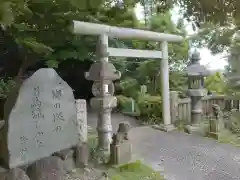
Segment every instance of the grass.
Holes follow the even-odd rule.
[[[159,172],[154,171],[153,169],[146,165],[142,163],[140,162],[142,161],[138,161],[124,165],[121,166],[117,168],[113,168],[108,171],[108,175],[109,175],[111,180],[164,180],[163,176],[161,176]]]
[[[113,167],[106,164],[104,168],[102,169],[106,169],[107,173],[111,180],[164,180],[164,179],[160,174],[160,173],[155,171],[150,167],[142,163],[140,162],[142,161],[138,161],[123,165],[122,165],[116,168],[113,168]],[[95,149],[97,144],[97,136],[96,134],[92,134],[88,136],[88,145],[92,152],[96,150]]]
[[[231,144],[235,146],[240,147],[240,140],[238,139],[238,135],[233,133],[230,130],[224,129],[220,131],[219,135],[218,142],[221,143]],[[209,130],[209,122],[206,120],[204,120],[201,124],[202,130],[203,128],[205,133],[206,132]]]
[[[240,147],[240,139],[239,139],[237,134],[234,134],[230,131],[226,129],[220,131],[218,142],[220,143],[224,143],[231,144],[235,146]],[[208,137],[207,134],[207,133],[209,129],[209,121],[204,119],[205,120],[202,120],[200,124],[201,130],[203,136]],[[187,124],[186,121],[182,121],[178,120],[180,121],[175,122],[175,125],[179,131],[183,131],[186,124]]]
[[[227,130],[223,130],[220,134],[219,142],[222,143],[228,143],[238,147],[240,147],[240,140],[239,140],[237,135],[232,133],[233,132],[231,132]]]

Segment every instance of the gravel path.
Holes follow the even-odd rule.
[[[169,180],[240,180],[240,149],[229,144],[219,144],[214,140],[184,133],[178,132],[170,132],[168,133],[157,130],[150,127],[142,126],[133,118],[119,114],[113,114],[112,119],[113,131],[115,132],[120,122],[127,121],[134,127],[130,132],[130,140],[132,141],[133,149],[134,159],[141,159],[146,163],[150,165],[157,170],[163,170],[165,177]],[[95,128],[97,123],[96,114],[90,113],[88,116],[88,125]]]
[[[114,113],[112,116],[112,124],[113,132],[116,132],[118,128],[119,123],[124,122],[128,122],[131,126],[132,127],[138,127],[142,125],[134,118],[127,116],[125,116],[119,113]],[[89,112],[88,115],[88,125],[94,129],[96,129],[97,123],[97,114],[95,113]]]
[[[133,146],[133,153],[139,158],[143,160],[157,170],[163,170],[165,177],[169,180],[240,180],[240,148],[225,144],[220,144],[213,140],[184,133],[176,132],[165,133],[154,129],[150,127],[139,127],[131,130],[130,135]]]

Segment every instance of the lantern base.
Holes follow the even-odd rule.
[[[207,133],[207,137],[213,138],[214,139],[219,140],[219,133],[209,132]]]
[[[168,132],[176,130],[176,127],[173,125],[171,124],[167,125],[161,124],[159,125],[153,125],[152,128],[156,129],[161,131]]]
[[[200,124],[192,124],[194,125],[189,125],[185,126],[184,131],[189,134],[199,134],[197,135],[201,134],[202,135],[201,127]]]

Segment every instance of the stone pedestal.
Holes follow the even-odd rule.
[[[120,165],[129,163],[132,159],[132,147],[131,143],[127,142],[129,141],[124,141],[126,142],[123,142],[119,144],[115,145],[111,144],[111,147],[110,145],[111,150],[110,163],[113,165]]]
[[[171,124],[175,124],[175,123],[178,119],[178,101],[179,97],[178,96],[178,92],[176,91],[170,91],[170,102],[171,118]]]
[[[176,127],[172,124],[166,125],[162,124],[160,125],[153,125],[152,127],[155,129],[160,130],[166,132],[168,132],[176,130]]]
[[[209,119],[209,132],[207,134],[208,136],[214,138],[214,139],[218,139],[219,137],[219,133],[220,127],[218,122],[219,121],[215,119],[211,119],[210,121]]]
[[[223,114],[219,105],[215,104],[212,105],[214,116],[215,118],[214,119],[210,119],[209,122],[209,130],[207,134],[208,136],[213,138],[215,139],[219,139],[219,137],[221,130],[223,130],[225,127],[223,119]]]
[[[200,124],[194,124],[190,125],[186,125],[184,130],[186,130],[184,131],[190,134],[194,134],[201,135],[202,134],[201,129],[201,128]]]
[[[200,123],[203,119],[202,112],[202,97],[203,97],[207,94],[207,90],[205,89],[189,89],[188,92],[188,94],[191,98],[191,125],[187,125],[185,128],[185,130],[186,132],[191,134],[192,133],[200,133],[201,130]]]

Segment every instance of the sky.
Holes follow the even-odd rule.
[[[227,61],[224,58],[225,54],[221,54],[213,55],[212,56],[211,51],[206,48],[201,48],[197,50],[199,51],[201,56],[201,61],[199,62],[203,65],[204,65],[211,70],[223,70],[226,65],[227,65]],[[143,9],[140,4],[138,4],[135,9],[135,11],[136,15],[139,20],[143,20],[144,18]],[[174,8],[172,12],[172,18],[174,22],[178,22],[177,21],[180,17],[180,15],[178,13],[179,8]],[[188,35],[194,34],[191,24],[187,24],[187,21],[186,23],[186,29],[188,33]]]

